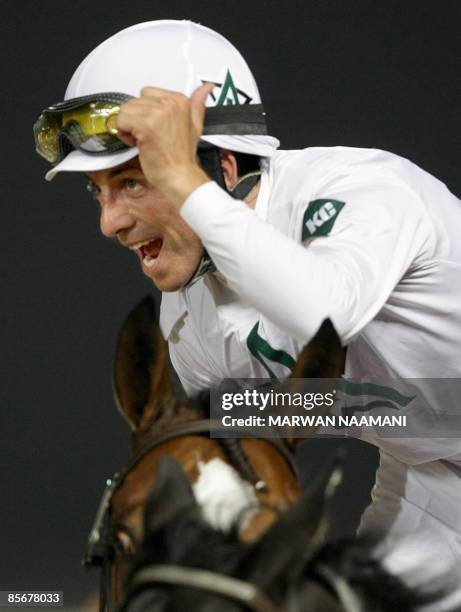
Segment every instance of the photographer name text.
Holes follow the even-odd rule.
[[[406,427],[406,415],[394,415],[390,416],[386,415],[379,416],[365,415],[330,415],[326,416],[312,415],[276,415],[260,416],[250,415],[246,417],[233,417],[230,415],[224,415],[221,420],[223,427],[311,427],[315,428],[324,427],[345,428],[356,427]]]

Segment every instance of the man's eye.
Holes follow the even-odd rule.
[[[93,181],[89,180],[86,184],[86,189],[91,195],[94,199],[97,199],[99,195],[100,191],[100,189]]]
[[[141,187],[141,185],[137,180],[132,178],[129,178],[125,180],[125,186],[127,190],[132,191],[137,189]]]

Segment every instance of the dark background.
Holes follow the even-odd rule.
[[[3,0],[0,27],[2,51],[2,164],[1,203],[2,255],[0,259],[2,355],[0,431],[2,473],[0,511],[1,542],[0,589],[64,589],[67,604],[78,604],[95,583],[78,565],[104,479],[124,462],[128,451],[128,429],[114,408],[111,390],[112,357],[116,333],[127,312],[151,287],[140,271],[136,257],[98,235],[97,208],[85,192],[83,179],[76,175],[59,176],[51,185],[43,181],[46,163],[34,154],[31,126],[42,108],[61,99],[73,71],[90,50],[108,36],[134,23],[158,18],[190,18],[220,31],[240,49],[255,73],[267,111],[271,133],[281,138],[283,149],[326,144],[384,148],[409,158],[444,181],[459,196],[459,69],[461,4],[457,1],[382,2],[358,1],[249,2],[132,0],[121,4],[106,0],[64,2],[53,0],[39,2]],[[359,442],[351,444],[345,479],[337,504],[336,532],[350,534],[366,501],[376,465],[376,453]],[[314,474],[329,442],[319,441],[311,452]],[[303,452],[304,478],[308,478],[307,454]]]

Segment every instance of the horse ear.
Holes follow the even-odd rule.
[[[184,514],[189,510],[197,508],[196,500],[189,479],[179,463],[167,455],[164,455],[161,461],[155,486],[148,499],[146,504],[145,515],[145,534],[153,534],[178,514]]]
[[[138,428],[147,406],[153,408],[157,397],[164,399],[166,395],[174,395],[169,373],[168,354],[167,344],[163,338],[157,322],[155,303],[151,296],[146,296],[128,315],[119,332],[117,340],[114,364],[114,391],[116,404],[122,415],[126,418],[133,430]]]
[[[343,457],[342,453],[337,453],[332,461],[324,469],[315,483],[305,491],[300,500],[279,519],[260,540],[251,547],[244,563],[244,570],[251,581],[257,584],[262,588],[267,588],[280,577],[284,575],[284,571],[294,559],[307,561],[309,550],[312,556],[323,542],[328,526],[328,513],[326,507],[341,479],[341,464]]]
[[[346,353],[346,348],[342,346],[341,341],[330,319],[325,319],[315,335],[300,354],[289,378],[282,383],[282,391],[295,392],[295,386],[300,382],[295,379],[309,379],[313,378],[336,379],[341,377],[344,373]],[[303,438],[287,436],[286,441],[293,449],[303,442]]]
[[[314,337],[302,351],[291,374],[291,378],[338,378],[343,374],[344,369],[346,349],[342,346],[341,341],[330,319],[325,319]]]

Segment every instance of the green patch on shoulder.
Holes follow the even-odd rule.
[[[303,218],[302,241],[314,236],[324,236],[328,235],[333,227],[339,213],[346,203],[332,199],[317,199],[309,203]]]

